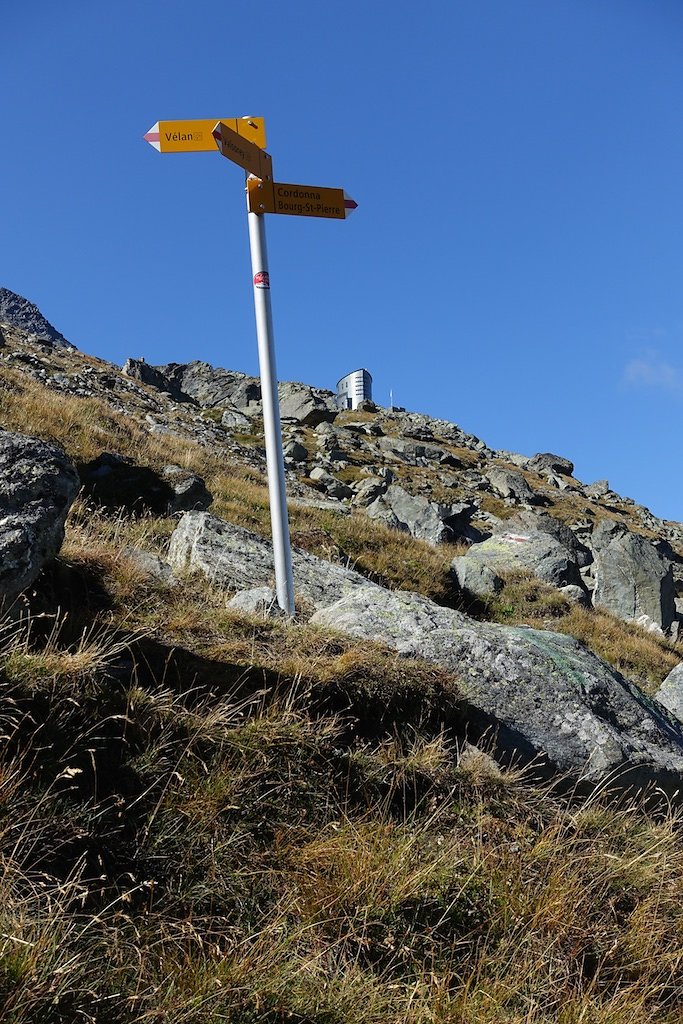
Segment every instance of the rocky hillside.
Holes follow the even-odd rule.
[[[362,509],[365,516],[435,545],[460,540],[471,546],[454,568],[454,576],[464,591],[482,597],[501,588],[500,572],[524,568],[581,603],[598,605],[621,617],[676,638],[681,617],[676,595],[683,590],[683,525],[656,518],[647,508],[611,491],[607,480],[584,484],[575,478],[569,458],[548,453],[527,456],[492,449],[454,424],[419,414],[382,410],[373,406],[356,413],[337,413],[332,394],[297,382],[280,385],[281,410],[289,484],[293,497],[343,514]],[[264,467],[259,380],[199,362],[154,367],[130,358],[122,369],[70,351],[57,350],[22,331],[5,327],[7,342],[2,361],[63,396],[103,399],[116,413],[136,418],[151,435],[164,435],[216,447],[241,463],[262,471]]]
[[[3,726],[3,924],[0,941],[0,1008],[6,1021],[145,1021],[456,1022],[679,1022],[683,1013],[683,870],[678,804],[683,780],[682,524],[661,521],[603,481],[583,484],[564,455],[497,452],[453,423],[372,406],[340,414],[328,392],[295,382],[280,385],[297,599],[296,620],[281,619],[275,603],[258,379],[198,362],[154,367],[132,358],[121,368],[96,360],[0,314],[0,553],[0,591],[6,608],[0,653]]]

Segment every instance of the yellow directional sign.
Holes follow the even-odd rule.
[[[218,119],[157,121],[143,138],[160,152],[215,152],[216,144],[212,133]],[[265,121],[263,117],[222,118],[221,119],[234,133],[260,149],[264,149],[266,144]]]
[[[260,179],[267,180],[272,180],[272,160],[269,154],[246,138],[237,133],[226,122],[219,122],[214,126],[213,137],[222,155],[229,159]]]
[[[357,208],[357,204],[343,189],[262,181],[248,179],[248,197],[249,211],[256,214],[271,213],[337,219],[344,219]]]

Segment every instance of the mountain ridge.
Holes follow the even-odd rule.
[[[29,300],[7,288],[0,287],[0,323],[21,329],[52,345],[63,346],[70,349],[77,348],[63,336],[44,316],[35,304]]]

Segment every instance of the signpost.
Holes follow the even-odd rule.
[[[263,180],[272,180],[272,159],[265,151],[239,134],[224,122],[218,122],[211,133],[223,156],[229,159],[256,177]]]
[[[215,152],[216,144],[212,134],[217,118],[212,119],[157,121],[144,136],[145,140],[162,153],[173,152]],[[220,122],[226,125],[241,138],[262,149],[266,146],[265,121],[262,117],[223,118]]]
[[[248,180],[248,208],[251,213],[272,213],[338,219],[345,219],[357,208],[357,204],[343,189],[262,181],[253,178]]]
[[[273,182],[272,159],[265,151],[265,124],[262,117],[231,119],[157,122],[143,138],[161,152],[194,152],[215,150],[217,146],[222,155],[248,172],[247,187],[247,203],[253,289],[258,345],[276,586],[279,607],[292,617],[295,611],[294,590],[275,357],[264,212],[344,220],[358,205],[344,190]]]

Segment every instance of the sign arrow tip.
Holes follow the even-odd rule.
[[[344,191],[344,205],[346,212],[347,216],[358,208],[358,203]]]
[[[157,121],[142,138],[150,144],[160,152],[160,139],[159,122]]]

